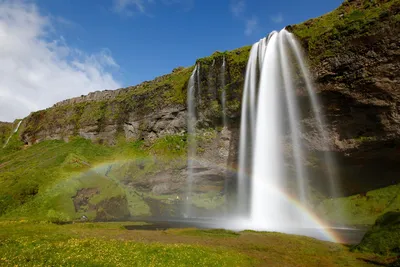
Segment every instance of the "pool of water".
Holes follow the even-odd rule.
[[[334,236],[337,242],[348,244],[358,244],[361,240],[367,230],[366,228],[350,228],[339,227],[335,228],[316,229],[308,228],[290,228],[275,230],[271,230],[271,232],[285,232],[283,233],[302,235],[312,237],[321,240],[333,241],[325,234],[329,232],[329,236]],[[185,219],[187,220],[150,220],[144,225],[126,225],[125,228],[129,230],[165,230],[175,228],[187,228],[210,229],[214,229],[218,228],[229,229],[239,231],[245,229],[235,229],[232,225],[231,221],[223,221],[210,219],[208,220],[196,219],[198,220]]]

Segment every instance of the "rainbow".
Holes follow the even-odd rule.
[[[295,228],[291,229],[279,228],[270,228],[261,226],[244,218],[239,217],[235,219],[227,221],[222,219],[219,223],[213,225],[224,228],[234,230],[255,230],[277,232],[281,232],[291,234],[296,234],[310,236],[322,240],[338,243],[344,243],[334,230],[338,229],[332,227],[321,219],[318,216],[303,205],[294,197],[287,193],[275,188],[274,192],[278,194],[283,199],[288,203],[290,203],[291,207],[304,216],[311,227]],[[109,165],[118,165],[127,163],[133,160],[152,160],[154,157],[149,156],[147,157],[139,157],[127,159],[117,159],[98,163],[80,173],[81,178],[85,173],[95,172],[101,175],[104,174]],[[225,168],[226,169],[237,174],[237,169],[233,167]],[[223,167],[216,164],[212,164],[219,169]],[[204,159],[194,159],[199,162],[204,162]],[[309,230],[313,230],[309,233],[307,231]],[[206,162],[210,165],[210,162]],[[74,177],[76,177],[75,173]]]

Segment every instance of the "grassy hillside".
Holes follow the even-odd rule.
[[[150,146],[146,146],[141,142],[122,142],[113,147],[96,144],[81,138],[73,138],[68,143],[61,141],[46,141],[16,151],[8,149],[1,149],[0,160],[0,215],[7,218],[16,217],[26,217],[39,220],[69,220],[78,218],[84,214],[92,219],[114,202],[125,205],[127,196],[119,181],[106,176],[104,168],[100,165],[97,169],[97,165],[109,162],[113,162],[156,157],[167,161],[172,158],[180,158],[185,152],[185,136],[172,136],[157,140]],[[89,197],[77,194],[83,189],[89,189],[94,190],[87,208],[77,212],[73,202],[73,197]],[[146,208],[141,205],[141,209],[135,210],[132,215],[147,214]],[[140,206],[141,199],[135,199],[136,203]],[[181,143],[181,148],[177,149],[176,143]]]

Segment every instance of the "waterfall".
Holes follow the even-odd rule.
[[[239,163],[237,193],[237,202],[238,214],[245,214],[249,208],[249,195],[251,194],[249,185],[250,179],[250,172],[252,144],[254,129],[255,112],[256,102],[255,102],[257,66],[257,58],[259,43],[255,43],[251,48],[245,79],[242,100],[241,120],[239,148]]]
[[[338,186],[335,182],[335,175],[333,167],[334,165],[334,161],[332,157],[328,151],[329,151],[328,135],[324,128],[325,125],[324,116],[320,114],[320,104],[318,98],[316,97],[315,90],[310,79],[310,75],[308,70],[304,62],[302,53],[299,45],[296,41],[292,34],[285,32],[284,33],[289,40],[289,43],[293,49],[295,53],[296,58],[299,63],[301,70],[305,80],[307,91],[310,97],[312,109],[315,118],[317,122],[317,127],[323,142],[324,158],[325,162],[325,167],[328,173],[330,188],[331,197],[338,197]]]
[[[214,59],[211,65],[208,70],[207,82],[208,84],[208,91],[212,100],[216,100],[217,97],[215,83],[213,77],[214,71],[215,59]]]
[[[192,216],[191,211],[191,203],[192,191],[194,159],[195,159],[197,147],[196,142],[196,124],[197,120],[196,115],[195,89],[196,79],[196,74],[198,75],[200,67],[196,65],[191,76],[188,84],[187,95],[188,118],[187,119],[188,131],[188,164],[187,171],[188,169],[187,184],[185,204],[185,217]],[[201,80],[197,80],[198,85]]]
[[[283,228],[298,227],[315,227],[316,223],[306,211],[309,199],[308,180],[308,174],[305,167],[306,153],[302,139],[303,131],[301,124],[302,115],[299,110],[294,73],[296,67],[299,68],[306,85],[307,91],[311,104],[314,118],[317,123],[316,131],[322,140],[325,153],[324,163],[329,173],[329,182],[333,192],[337,192],[332,169],[334,159],[328,154],[329,146],[323,116],[320,111],[320,106],[301,52],[300,47],[291,33],[284,30],[278,32],[272,32],[267,38],[263,38],[252,46],[247,66],[242,101],[241,122],[239,146],[239,161],[237,199],[237,211],[239,215],[244,215],[251,220],[251,228],[256,228],[278,230]],[[292,167],[294,175],[289,172],[287,153],[293,162]]]
[[[227,128],[227,124],[226,107],[226,90],[225,85],[226,87],[225,76],[225,70],[226,66],[225,55],[223,58],[223,62],[221,66],[220,77],[222,91],[221,94],[222,113],[223,117],[223,127],[226,128]]]
[[[17,125],[17,126],[12,132],[6,141],[6,142],[3,146],[4,149],[8,144],[11,138],[14,134],[18,132],[20,126],[23,120],[20,120]]]

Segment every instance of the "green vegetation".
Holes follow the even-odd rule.
[[[204,229],[206,230],[200,229],[184,229],[180,230],[169,230],[169,232],[174,232],[178,235],[198,236],[201,237],[219,237],[223,238],[232,237],[236,237],[240,236],[240,233],[228,230],[222,229]]]
[[[312,19],[301,24],[295,25],[291,28],[292,32],[302,40],[307,47],[312,60],[311,64],[316,64],[325,58],[334,56],[342,52],[345,44],[351,39],[355,39],[364,36],[368,36],[370,31],[375,28],[382,28],[387,23],[399,23],[396,16],[396,10],[400,5],[400,0],[387,1],[383,0],[346,0],[339,8],[318,18]]]
[[[376,255],[357,252],[352,252],[345,246],[338,244],[316,240],[312,238],[275,233],[237,232],[222,230],[172,229],[161,231],[125,230],[123,226],[135,223],[80,223],[65,225],[58,225],[46,223],[16,222],[0,222],[0,265],[14,265],[27,266],[34,265],[125,266],[296,266],[369,266],[360,259],[374,259]]]
[[[400,212],[388,212],[381,216],[377,219],[374,225],[366,234],[360,244],[355,247],[354,249],[359,251],[376,253],[387,256],[400,256]]]
[[[372,142],[377,140],[377,138],[373,136],[360,136],[356,138],[355,141],[361,143],[368,142]]]
[[[128,240],[117,240],[115,234],[127,233],[117,224],[103,224],[99,227],[88,227],[84,224],[80,225],[57,226],[49,224],[39,224],[33,225],[25,223],[1,223],[0,236],[0,265],[55,265],[70,266],[74,265],[81,266],[251,266],[253,262],[249,257],[230,250],[220,248],[186,244],[145,243]]]
[[[152,146],[152,147],[157,154],[165,156],[169,156],[173,157],[185,155],[187,150],[187,137],[186,133],[181,135],[168,135],[157,140]]]
[[[2,148],[0,158],[0,215],[4,218],[29,218],[37,220],[62,221],[74,220],[84,215],[91,219],[102,219],[113,218],[114,216],[143,215],[149,214],[149,208],[133,189],[126,186],[120,177],[130,173],[135,177],[141,177],[161,170],[170,165],[181,164],[179,159],[186,153],[185,136],[169,136],[156,140],[151,146],[147,146],[142,142],[128,142],[120,141],[114,147],[96,144],[81,138],[71,138],[68,143],[61,141],[44,141],[24,149],[14,150]],[[140,164],[129,164],[125,166],[133,169],[124,171],[124,162],[131,161],[146,161],[142,169]],[[112,206],[120,206],[119,211]],[[158,160],[152,159],[155,154]],[[113,215],[111,210],[117,210]],[[115,172],[114,168],[119,171]]]
[[[0,147],[3,147],[6,142],[12,131],[13,125],[12,123],[6,123],[0,122]]]
[[[214,190],[204,194],[197,194],[192,197],[193,206],[194,205],[201,208],[210,209],[217,209],[222,207],[225,202],[225,200],[224,196],[218,195],[219,191],[218,191]]]
[[[318,213],[333,222],[342,223],[349,225],[372,225],[378,217],[387,212],[392,211],[400,211],[400,185],[391,186],[368,192],[364,195],[357,195],[344,198],[330,199],[323,201],[318,207]],[[337,212],[339,209],[341,213]]]

